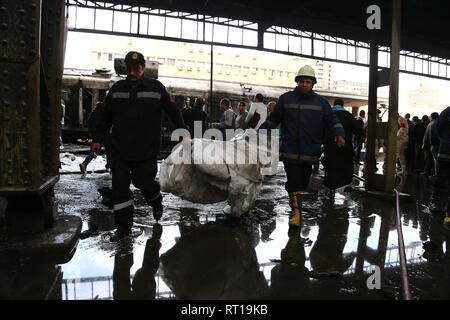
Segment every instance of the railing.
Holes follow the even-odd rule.
[[[90,299],[107,300],[113,299],[112,290],[112,276],[105,276],[101,277],[93,277],[65,279],[62,280],[62,300],[81,300]],[[155,276],[156,284],[156,289],[155,300],[175,299],[174,295],[166,285],[157,271]],[[386,260],[384,266],[387,269],[401,265],[401,257],[399,247],[390,247],[386,252]],[[422,246],[422,242],[414,242],[405,247],[409,258],[405,261],[409,264],[415,264],[423,262],[416,254],[416,249]],[[270,269],[275,266],[278,262],[267,262],[259,264],[260,271],[264,273],[269,286],[271,282],[270,275]],[[344,276],[354,274],[356,270],[354,264],[344,272]],[[363,268],[364,273],[369,273],[370,266],[368,265]],[[133,279],[135,275],[130,275],[130,284]],[[100,288],[103,282],[103,296]],[[90,288],[87,286],[84,284],[90,284]],[[393,254],[396,250],[398,254]],[[305,261],[309,261],[308,257]]]

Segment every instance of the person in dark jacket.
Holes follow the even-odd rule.
[[[437,158],[436,174],[433,186],[430,207],[430,211],[435,212],[442,211],[440,203],[443,199],[442,198],[444,190],[448,188],[448,184],[450,179],[450,105],[441,113],[436,121],[435,127],[438,138],[439,137],[440,141]],[[447,200],[446,217],[444,220],[444,224],[448,227],[450,227],[450,196]]]
[[[93,142],[90,151],[95,155],[99,153],[100,142],[112,126],[111,143],[113,159],[112,168],[112,186],[115,222],[117,229],[114,234],[110,237],[110,241],[117,241],[130,234],[133,223],[133,215],[134,209],[132,192],[129,188],[131,182],[141,190],[147,202],[153,209],[153,216],[157,221],[161,218],[163,209],[159,183],[155,181],[157,170],[157,157],[160,151],[162,110],[164,110],[177,128],[186,128],[180,111],[161,82],[144,75],[145,61],[141,53],[133,51],[126,54],[125,60],[127,68],[127,79],[116,82],[111,88],[105,100],[105,108],[99,124],[94,132]]]
[[[274,129],[281,123],[280,161],[283,161],[287,177],[285,187],[289,195],[292,210],[289,221],[290,226],[299,227],[301,222],[301,208],[300,195],[308,186],[313,166],[319,159],[323,137],[324,127],[328,127],[332,132],[333,138],[339,147],[345,146],[345,133],[341,123],[333,112],[327,100],[311,90],[317,81],[315,75],[314,69],[308,65],[300,68],[295,78],[297,85],[295,89],[280,96],[273,111],[259,129]]]
[[[246,106],[246,102],[242,101],[240,101],[238,105],[238,115],[236,118],[236,129],[240,129],[245,130],[247,129],[247,125],[245,122],[245,120],[248,114],[248,111],[246,111],[247,107]]]
[[[414,162],[415,166],[414,167],[413,172],[418,173],[422,173],[424,169],[424,153],[422,147],[423,143],[423,139],[426,130],[428,117],[424,115],[422,118],[422,121],[419,121],[414,124],[411,134],[413,139],[414,145]]]
[[[205,103],[204,99],[200,97],[196,99],[192,108],[185,109],[182,114],[183,114],[183,118],[192,138],[201,138],[206,130],[206,123],[207,115],[202,109]],[[201,126],[201,130],[195,136],[195,130],[194,130],[196,121],[199,127]]]
[[[438,135],[436,131],[436,122],[439,117],[439,113],[435,112],[434,112],[429,116],[433,119],[432,124],[430,130],[430,141],[431,145],[430,149],[433,157],[435,172],[436,174],[437,162],[437,156],[440,143],[440,140]]]
[[[408,135],[409,139],[408,142],[408,146],[406,156],[406,161],[407,171],[410,172],[414,172],[416,166],[415,162],[416,162],[414,149],[415,143],[413,134],[413,130],[416,124],[420,122],[419,118],[417,116],[413,116],[411,124],[409,124],[408,131]]]
[[[354,162],[355,160],[355,165],[360,165],[360,156],[362,147],[364,142],[366,138],[365,131],[365,112],[366,111],[362,110],[359,112],[359,116],[356,120],[357,123],[359,128],[360,128],[360,132],[362,132],[362,138],[357,140],[355,135],[354,138],[355,136],[354,143],[354,147],[355,157]]]
[[[322,161],[325,171],[324,186],[330,190],[331,199],[334,200],[334,190],[350,185],[353,179],[354,159],[354,151],[351,143],[347,143],[342,148],[337,145],[334,140],[334,134],[330,129],[326,129],[324,144],[324,157]],[[343,127],[345,132],[345,141],[352,141],[352,135],[356,136],[357,141],[361,141],[363,137],[362,127],[358,123],[356,119],[343,107],[344,101],[339,98],[334,101],[333,110]]]

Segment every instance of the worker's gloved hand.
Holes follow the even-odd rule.
[[[344,137],[340,136],[335,136],[334,141],[337,142],[338,147],[340,147],[340,148],[344,146],[345,145],[345,141]]]
[[[94,155],[95,159],[99,153],[100,149],[100,143],[94,142],[91,145],[91,153],[93,157]]]

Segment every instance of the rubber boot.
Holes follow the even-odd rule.
[[[290,215],[289,218],[289,226],[292,226],[299,227],[301,222],[301,202],[299,198],[301,191],[299,191],[295,192],[289,193],[289,197],[290,199],[289,204],[292,210]]]
[[[153,216],[156,221],[158,221],[161,219],[163,211],[162,200],[162,196],[160,193],[159,195],[156,199],[152,200],[147,199],[147,203],[153,208]]]
[[[447,201],[446,216],[443,223],[445,228],[449,230],[450,230],[450,196]]]
[[[128,206],[128,207],[114,212],[115,223],[117,227],[116,231],[110,236],[110,242],[116,242],[125,237],[130,235],[133,222],[133,218],[134,208],[133,206]]]

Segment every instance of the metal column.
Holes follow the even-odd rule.
[[[375,176],[374,172],[376,167],[375,150],[375,138],[376,140],[375,131],[376,120],[377,102],[377,73],[378,51],[378,47],[376,35],[376,30],[371,31],[370,56],[369,79],[368,111],[367,116],[368,117],[367,128],[366,160],[365,168],[366,178],[366,187],[372,187],[376,184],[374,182]]]
[[[390,71],[389,105],[387,150],[387,155],[385,191],[393,193],[394,187],[396,160],[396,139],[398,128],[398,101],[399,79],[399,66],[400,44],[400,32],[401,10],[401,0],[394,0],[392,6],[392,41],[391,48]]]
[[[39,118],[40,110],[40,96],[39,92],[40,72],[40,63],[39,54],[40,46],[41,2],[37,0],[9,0],[2,2],[0,9],[0,19],[1,23],[0,34],[0,84],[1,88],[0,93],[1,112],[0,137],[1,141],[0,160],[0,193],[4,191],[23,191],[33,189],[39,189],[41,183],[40,178],[41,165],[40,124]]]
[[[6,220],[10,234],[38,233],[53,225],[57,215],[57,209],[54,200],[54,186],[59,179],[59,142],[61,119],[61,90],[63,66],[65,10],[64,0],[3,0],[0,5],[0,157],[0,197],[7,199]]]
[[[398,128],[397,120],[398,112],[399,67],[400,45],[401,0],[393,0],[392,9],[392,31],[391,54],[391,62],[390,69],[385,69],[378,72],[378,49],[376,31],[371,31],[369,82],[368,130],[367,142],[366,171],[366,187],[377,190],[392,193],[394,189],[395,172],[396,162],[396,136]],[[387,123],[380,122],[376,122],[377,100],[377,88],[387,85],[390,85],[389,96],[389,111]],[[375,149],[376,139],[384,139],[384,143],[387,148],[387,153],[385,159],[385,170],[383,175],[375,174],[376,168]]]

